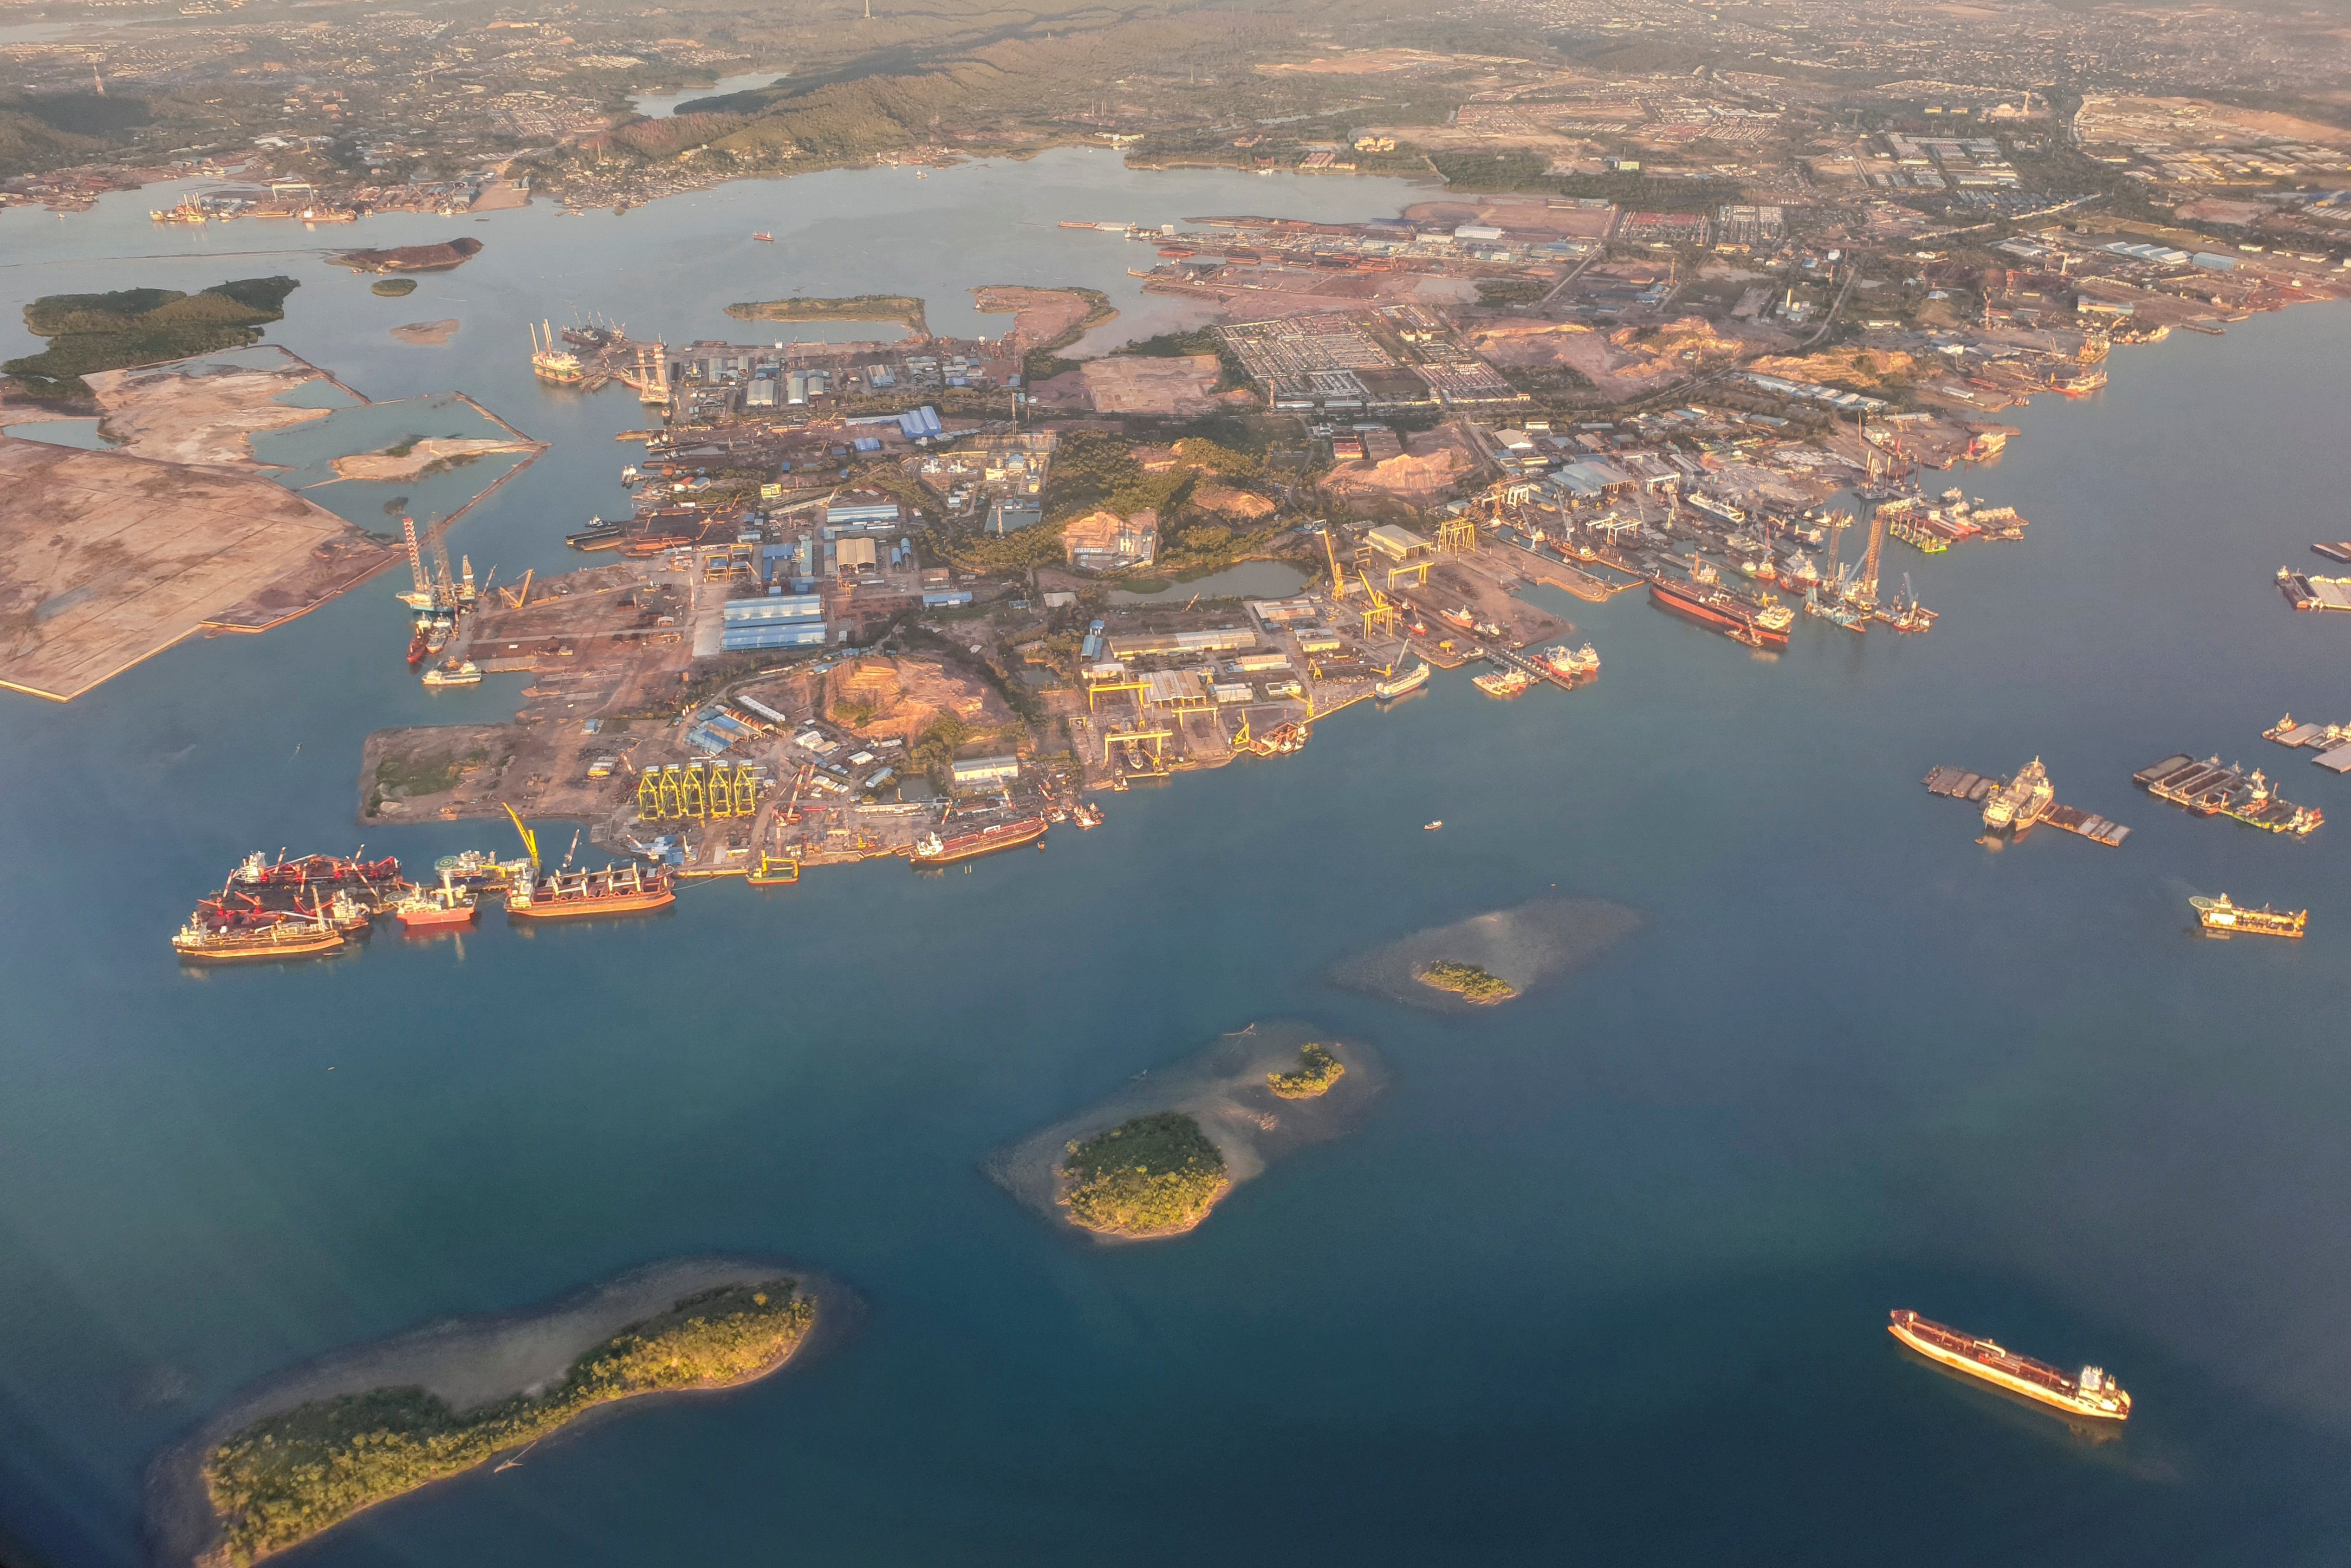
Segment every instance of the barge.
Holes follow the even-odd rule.
[[[2134,780],[2156,797],[2201,816],[2223,815],[2268,831],[2304,836],[2324,823],[2323,810],[2294,805],[2279,798],[2260,768],[2246,774],[2239,764],[2221,766],[2216,756],[2200,762],[2187,754],[2176,754],[2134,775]]]

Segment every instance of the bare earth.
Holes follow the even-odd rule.
[[[1014,316],[1013,329],[1025,346],[1040,346],[1058,340],[1087,320],[1096,308],[1092,298],[1072,290],[1017,286],[984,286],[972,289],[977,311],[991,314],[1009,313]],[[1115,317],[1115,310],[1096,319],[1094,325]]]
[[[117,443],[117,453],[181,464],[248,464],[255,457],[246,435],[326,418],[329,408],[294,406],[275,401],[284,393],[331,377],[281,350],[282,362],[216,367],[202,360],[87,375],[102,412],[101,433]]]
[[[1135,355],[1115,355],[1084,362],[1081,372],[1090,401],[1096,412],[1188,418],[1220,406],[1213,390],[1220,373],[1219,361],[1214,353],[1167,358]]]
[[[1192,1058],[1150,1072],[1136,1083],[1090,1109],[990,1154],[982,1164],[986,1174],[1019,1201],[1067,1230],[1107,1245],[1159,1238],[1106,1237],[1073,1222],[1059,1201],[1063,1183],[1058,1170],[1071,1143],[1084,1140],[1137,1116],[1172,1111],[1191,1115],[1225,1157],[1229,1182],[1225,1196],[1295,1150],[1354,1132],[1388,1079],[1385,1069],[1371,1048],[1298,1019],[1264,1021],[1223,1038]],[[1327,1093],[1314,1100],[1281,1100],[1267,1085],[1268,1072],[1294,1071],[1305,1042],[1321,1042],[1347,1070]]]
[[[334,459],[335,473],[345,479],[399,482],[413,478],[433,465],[492,454],[538,450],[537,444],[483,438],[433,438],[417,441],[409,451],[396,457],[383,453],[361,454]]]
[[[395,559],[352,525],[256,473],[153,461],[116,452],[84,452],[37,442],[0,437],[0,685],[59,701],[68,700],[204,627],[255,632],[315,607]]]

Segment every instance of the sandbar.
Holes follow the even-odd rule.
[[[420,346],[439,346],[446,343],[460,329],[461,323],[458,319],[444,319],[434,321],[406,324],[390,329],[390,335],[402,343]]]
[[[1638,912],[1602,899],[1570,898],[1539,900],[1417,932],[1343,961],[1330,973],[1333,983],[1404,1004],[1445,1013],[1492,1013],[1510,1003],[1477,1003],[1457,993],[1423,983],[1416,977],[1428,965],[1441,960],[1475,966],[1502,979],[1521,997],[1544,983],[1588,966],[1645,924]]]
[[[1302,1020],[1273,1019],[1225,1036],[1188,1059],[1150,1071],[1098,1104],[991,1153],[981,1165],[989,1178],[1061,1230],[1106,1244],[1160,1239],[1176,1231],[1134,1238],[1101,1234],[1075,1222],[1059,1201],[1064,1186],[1059,1169],[1071,1145],[1139,1116],[1171,1111],[1191,1116],[1224,1156],[1230,1184],[1218,1201],[1280,1159],[1302,1148],[1355,1132],[1389,1077],[1372,1048]],[[1301,1048],[1310,1040],[1322,1044],[1347,1069],[1326,1093],[1311,1099],[1284,1100],[1272,1093],[1267,1074],[1298,1068]]]

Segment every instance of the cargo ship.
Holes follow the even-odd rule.
[[[422,684],[428,687],[443,687],[478,685],[483,678],[481,670],[471,661],[449,658],[426,672],[422,677]]]
[[[1986,800],[1981,817],[1987,832],[2004,838],[2026,832],[2046,814],[2053,801],[2053,786],[2041,759],[2037,758]]]
[[[2234,905],[2225,894],[2216,897],[2192,896],[2189,901],[2202,926],[2208,931],[2223,936],[2251,934],[2298,939],[2304,936],[2308,911],[2287,913],[2266,906],[2255,910]]]
[[[1783,606],[1771,606],[1782,613],[1767,617],[1761,608],[1751,606],[1718,589],[1679,583],[1654,575],[1648,579],[1652,602],[1660,608],[1723,632],[1734,639],[1756,647],[1784,647],[1788,641],[1787,624],[1792,618]]]
[[[316,883],[370,884],[397,881],[400,866],[396,857],[386,856],[371,862],[353,858],[315,853],[287,861],[282,855],[273,862],[261,852],[255,852],[240,862],[230,876],[233,886],[307,888]]]
[[[528,921],[592,917],[649,912],[671,905],[675,898],[671,874],[664,870],[648,873],[635,865],[625,869],[609,866],[601,872],[559,873],[539,883],[526,878],[509,888],[506,900],[509,920]]]
[[[290,916],[259,923],[213,926],[193,916],[172,938],[172,945],[183,960],[204,964],[279,960],[332,953],[345,947],[348,937],[330,922],[313,918]]]
[[[1043,840],[1050,827],[1046,819],[1040,816],[996,824],[983,830],[944,839],[935,831],[925,834],[914,846],[911,858],[917,866],[936,866],[1027,845]]]
[[[1991,1340],[1968,1335],[1903,1309],[1892,1312],[1890,1332],[1905,1344],[1944,1365],[2071,1415],[2116,1422],[2128,1418],[2132,1399],[2100,1367],[2085,1366],[2077,1376],[2070,1376],[2054,1366],[2008,1351]]]
[[[1381,699],[1387,699],[1404,695],[1426,684],[1432,674],[1431,667],[1424,662],[1416,663],[1411,672],[1375,683],[1373,695]]]

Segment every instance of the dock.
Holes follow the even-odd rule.
[[[2119,847],[2133,830],[2098,815],[2061,804],[2052,804],[2037,821],[2109,847]],[[1951,767],[1936,767],[1921,780],[1931,794],[1979,804],[2006,783],[2005,779]]]
[[[2295,722],[2288,714],[2277,725],[2263,732],[2263,737],[2292,748],[2311,748],[2318,753],[2311,759],[2317,765],[2338,774],[2351,773],[2351,725],[2317,725]]]
[[[2216,756],[2199,762],[2188,754],[2176,754],[2134,775],[2134,780],[2156,797],[2201,816],[2223,815],[2268,831],[2304,836],[2324,823],[2324,814],[2316,809],[2296,806],[2277,797],[2261,770],[2244,771],[2240,764],[2221,765]]]
[[[1519,671],[1531,678],[1546,682],[1565,690],[1573,690],[1583,683],[1553,667],[1546,661],[1531,660],[1516,652],[1489,645],[1479,650],[1484,658],[1504,668]]]

